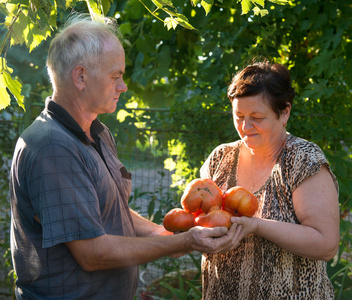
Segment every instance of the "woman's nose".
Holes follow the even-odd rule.
[[[250,129],[252,126],[252,124],[250,120],[248,119],[244,119],[242,125],[242,130],[245,130],[243,131]]]

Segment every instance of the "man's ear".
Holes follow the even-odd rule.
[[[85,86],[86,80],[86,71],[85,67],[81,65],[78,65],[74,67],[71,74],[72,74],[73,82],[76,88],[80,91],[82,91]]]

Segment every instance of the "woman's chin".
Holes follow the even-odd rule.
[[[258,146],[257,140],[256,142],[252,137],[250,138],[246,137],[242,139],[242,140],[246,146],[248,148],[252,149],[256,149]]]

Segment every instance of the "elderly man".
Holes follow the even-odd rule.
[[[109,131],[97,118],[98,114],[114,112],[121,93],[127,90],[123,77],[125,70],[125,52],[116,34],[116,29],[111,25],[76,16],[52,40],[47,59],[48,72],[53,86],[53,95],[47,99],[45,108],[41,114],[18,140],[14,155],[11,176],[11,205],[12,209],[11,244],[14,267],[18,277],[15,291],[17,299],[133,299],[138,281],[138,265],[166,256],[177,256],[194,251],[213,253],[225,252],[237,247],[240,228],[234,225],[228,230],[224,228],[194,228],[187,232],[173,235],[161,226],[144,219],[128,207],[128,200],[131,190],[131,175],[117,157],[113,137]]]

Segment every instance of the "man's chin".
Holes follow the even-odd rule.
[[[117,105],[117,101],[112,105],[111,105],[107,112],[108,113],[114,113],[116,111]]]

